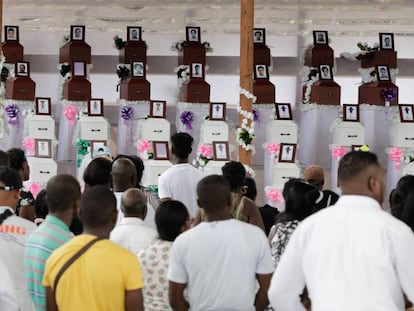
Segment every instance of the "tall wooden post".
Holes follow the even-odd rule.
[[[253,34],[254,12],[254,0],[240,0],[241,5],[240,32],[240,87],[251,93],[253,92],[253,54],[254,50],[253,46]],[[252,152],[246,150],[239,145],[239,161],[246,165],[251,166],[252,164]],[[251,113],[252,110],[252,101],[243,95],[240,95],[240,108]],[[239,115],[239,124],[241,127],[243,117]],[[249,126],[251,121],[249,119]]]

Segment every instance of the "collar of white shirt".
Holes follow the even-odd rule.
[[[346,207],[353,206],[359,207],[362,206],[371,208],[382,209],[381,205],[374,199],[370,197],[361,195],[342,195],[338,200],[335,205],[336,206],[342,206]]]
[[[15,212],[11,207],[5,206],[0,206],[0,213],[2,213],[6,210],[10,210],[14,215],[15,213]]]
[[[120,221],[120,225],[145,225],[144,221],[140,218],[136,217],[125,217]]]

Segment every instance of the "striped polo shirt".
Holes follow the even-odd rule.
[[[24,263],[25,274],[28,284],[28,288],[36,311],[39,310],[46,310],[45,289],[42,284],[43,275],[46,261],[52,252],[72,238],[73,236],[66,224],[58,218],[48,214],[45,220],[29,237],[25,248]]]

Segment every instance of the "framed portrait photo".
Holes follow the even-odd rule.
[[[314,45],[328,45],[329,41],[328,40],[328,33],[327,31],[323,31],[315,30],[317,31],[313,31],[313,37]]]
[[[325,80],[332,81],[333,79],[331,67],[330,65],[319,65],[319,79],[321,80]]]
[[[70,41],[84,41],[85,39],[85,26],[83,25],[71,25],[71,32]]]
[[[394,37],[393,33],[381,33],[379,34],[380,50],[394,50]]]
[[[209,119],[212,120],[223,120],[224,122],[226,115],[226,103],[222,103],[216,102],[218,103],[210,103],[209,112]]]
[[[359,105],[349,104],[344,104],[343,107],[343,121],[352,122],[359,122],[360,120]]]
[[[103,140],[94,140],[90,141],[90,152],[92,156],[100,151],[99,149],[105,146],[107,147],[107,141]],[[103,152],[103,149],[102,150]]]
[[[72,76],[75,77],[86,77],[86,63],[81,61],[74,61],[72,64]]]
[[[403,122],[414,122],[414,105],[412,104],[399,104],[399,109],[400,121]]]
[[[187,26],[186,29],[186,41],[193,42],[200,42],[200,27],[193,27]]]
[[[204,79],[204,67],[202,63],[192,63],[190,69],[190,78],[195,79]]]
[[[150,103],[150,117],[153,118],[166,118],[166,101],[156,100],[151,100]]]
[[[154,141],[153,144],[154,160],[169,160],[169,143],[166,141]]]
[[[290,103],[275,103],[276,116],[278,120],[292,120],[292,114],[291,107]]]
[[[267,79],[269,78],[268,69],[267,65],[261,64],[257,64],[259,65],[255,65],[255,69],[254,76],[255,79]]]
[[[140,27],[132,26],[128,26],[127,29],[127,41],[140,41],[141,39],[142,32],[142,28]]]
[[[16,62],[15,67],[15,76],[18,77],[29,77],[30,75],[30,63],[28,62]]]
[[[104,104],[103,99],[89,99],[88,104],[88,116],[103,116],[104,114]]]
[[[229,161],[230,159],[229,150],[229,146],[227,141],[214,141],[212,142],[213,148],[213,160],[218,161]]]
[[[254,28],[253,33],[253,42],[258,44],[262,44],[264,45],[266,44],[265,35],[265,28]]]
[[[50,139],[35,139],[35,157],[44,158],[52,158],[52,143]]]
[[[390,74],[390,72],[388,66],[384,65],[380,65],[376,67],[376,73],[379,81],[391,81]]]
[[[4,29],[5,41],[9,41],[18,42],[19,40],[19,27],[17,26],[11,26],[7,25],[3,27],[5,28]]]
[[[144,62],[132,62],[131,67],[132,76],[135,77],[145,77],[145,67]]]
[[[37,97],[36,96],[35,107],[35,111],[36,115],[51,115],[51,98]]]
[[[278,161],[278,162],[285,163],[294,163],[295,161],[297,144],[291,144],[281,143],[280,146]]]

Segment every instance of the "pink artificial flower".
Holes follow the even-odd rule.
[[[70,105],[66,107],[65,107],[63,111],[63,115],[67,118],[71,126],[74,126],[75,124],[75,118],[77,114],[77,110],[75,106],[71,105]]]
[[[395,165],[395,169],[400,169],[401,165],[401,158],[403,155],[403,151],[401,148],[397,147],[392,147],[389,156],[392,161],[393,161]]]
[[[340,159],[341,158],[345,155],[346,151],[347,151],[345,147],[341,146],[339,146],[335,147],[332,151],[332,157],[336,160]]]
[[[279,144],[275,143],[269,143],[266,145],[266,149],[268,150],[269,155],[276,154],[279,152],[280,148]]]
[[[23,147],[26,151],[28,156],[34,156],[35,154],[35,139],[29,137],[25,137],[23,141]]]
[[[139,139],[137,143],[137,148],[138,152],[142,153],[146,151],[151,150],[152,146],[150,142],[148,140],[144,139]]]
[[[39,193],[42,189],[39,183],[35,182],[32,182],[27,185],[27,189],[31,192],[34,197],[35,199]]]
[[[278,204],[284,203],[284,199],[281,190],[278,189],[273,187],[266,187],[265,192],[267,198],[273,203],[280,203]]]
[[[198,152],[199,153],[204,157],[209,159],[212,158],[212,151],[213,151],[211,146],[203,144],[199,147]]]

